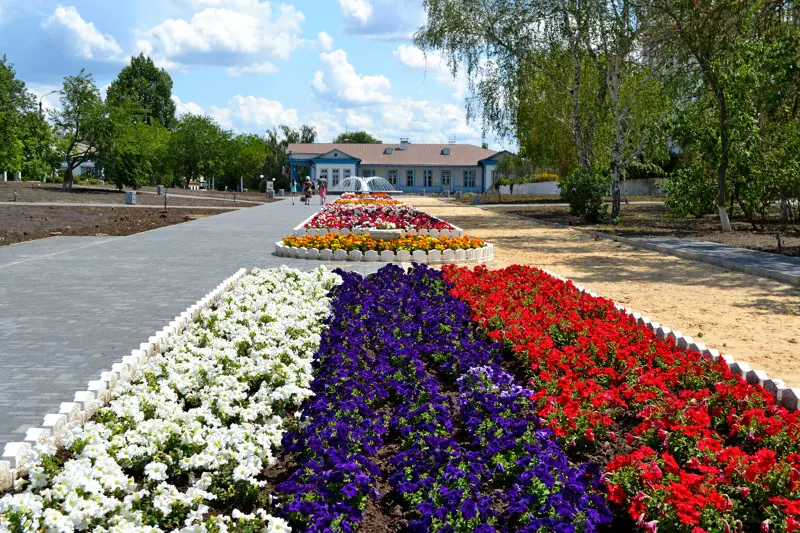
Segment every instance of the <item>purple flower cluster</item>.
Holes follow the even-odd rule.
[[[599,471],[590,465],[571,467],[549,430],[542,429],[529,407],[529,394],[496,364],[501,360],[500,346],[477,338],[467,305],[449,295],[449,286],[438,272],[419,265],[407,273],[395,266],[387,266],[368,278],[339,271],[345,282],[334,289],[333,312],[316,361],[315,396],[304,406],[302,430],[286,434],[283,445],[298,465],[289,479],[276,488],[283,513],[293,525],[311,532],[356,531],[368,499],[379,500],[378,482],[385,479],[409,510],[408,530],[421,532],[594,531],[611,518],[601,492]],[[381,452],[391,445],[398,450],[388,461]]]

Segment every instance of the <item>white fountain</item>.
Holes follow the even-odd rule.
[[[336,192],[349,192],[358,193],[383,192],[388,193],[397,192],[389,182],[384,178],[379,176],[367,177],[352,176],[345,178],[340,186],[336,188]]]

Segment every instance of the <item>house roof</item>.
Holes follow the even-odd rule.
[[[361,161],[361,165],[402,166],[406,165],[453,166],[477,166],[478,162],[491,157],[498,152],[467,144],[351,144],[332,143],[316,143],[312,144],[288,144],[287,152],[297,155],[304,155],[318,157],[334,150],[338,150]],[[450,155],[442,155],[443,149],[449,149]],[[387,148],[392,148],[392,153],[386,154]]]

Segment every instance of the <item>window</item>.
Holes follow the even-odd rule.
[[[322,168],[324,169],[320,169],[319,174],[319,178],[327,180],[328,178],[328,169],[326,168]]]
[[[388,173],[388,180],[390,184],[394,187],[398,186],[397,185],[398,177],[398,171],[396,170],[389,170]]]
[[[391,147],[387,147],[384,151],[384,154],[391,155],[393,153],[393,149]]]
[[[451,170],[443,170],[441,175],[442,181],[442,186],[445,187],[450,187],[451,183]]]
[[[407,187],[413,187],[414,185],[414,170],[407,170],[406,177],[406,183]]]
[[[476,187],[476,170],[464,170],[464,179],[465,187]]]
[[[373,168],[364,168],[362,171],[362,177],[373,177],[377,174],[375,174],[375,169]]]
[[[451,153],[449,148],[445,148],[441,150],[441,154],[444,155],[450,155],[450,153]]]
[[[338,169],[332,169],[332,186],[335,187],[339,185],[340,179],[340,169],[336,168]]]
[[[346,179],[347,178],[351,177],[351,169],[344,169],[343,177]]]
[[[424,171],[424,187],[432,187],[433,185],[433,170],[427,169],[425,170]]]

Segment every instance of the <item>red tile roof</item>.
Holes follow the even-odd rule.
[[[289,144],[287,151],[294,154],[304,154],[318,156],[334,150],[339,150],[353,157],[361,160],[361,165],[402,166],[418,166],[422,165],[437,166],[477,166],[479,161],[492,157],[497,152],[472,145],[464,144],[352,144],[326,143],[315,143],[313,144]],[[450,149],[450,155],[442,155],[442,149]],[[393,152],[389,154],[384,153],[387,148],[392,148]],[[408,149],[398,149],[406,146]]]

